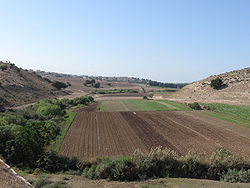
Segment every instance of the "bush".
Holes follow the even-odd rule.
[[[52,82],[51,80],[47,78],[42,78],[49,83],[53,83]]]
[[[47,119],[57,115],[60,116],[65,114],[65,113],[60,106],[55,104],[51,103],[51,101],[41,101],[37,103],[34,106],[34,107],[36,114],[43,118],[46,118]]]
[[[199,103],[195,102],[193,103],[189,103],[188,106],[193,109],[196,110],[202,110],[202,108]]]
[[[53,173],[57,172],[73,170],[75,171],[81,169],[82,167],[81,163],[75,158],[72,158],[72,159],[59,155],[54,152],[45,152],[39,159],[36,164],[38,169],[39,168],[40,168],[48,172],[52,172]]]
[[[7,70],[8,68],[8,66],[6,65],[1,65],[0,68],[1,71]]]
[[[222,174],[226,173],[228,169],[235,169],[239,170],[243,168],[247,168],[246,169],[250,167],[248,163],[244,161],[242,157],[239,157],[231,153],[224,148],[222,147],[217,149],[212,153],[212,154],[209,161],[208,178],[210,179],[219,180]]]
[[[93,86],[95,88],[100,88],[100,83],[98,82],[96,83],[94,83]]]
[[[223,87],[224,86],[223,82],[220,78],[216,78],[216,79],[211,80],[210,86],[214,89],[219,89]]]
[[[63,88],[67,88],[68,86],[68,85],[62,82],[56,81],[55,80],[52,84],[52,86],[57,88],[59,90]]]
[[[92,84],[91,80],[86,80],[85,83],[86,85],[91,84]]]
[[[87,177],[93,179],[106,179],[124,181],[131,181],[139,179],[138,174],[138,169],[131,159],[125,158],[117,158],[113,159],[109,158],[104,158],[98,160],[96,165],[92,165],[90,168],[86,168],[83,173]]]
[[[190,178],[204,179],[207,178],[207,174],[208,168],[209,168],[207,164],[205,164],[205,159],[203,155],[197,152],[189,152],[187,155],[182,158],[181,159],[181,165],[179,171],[179,177]]]
[[[147,179],[148,178],[165,177],[169,176],[176,167],[176,163],[175,158],[176,154],[172,151],[168,149],[163,149],[160,147],[153,149],[148,153],[150,154],[145,154],[137,150],[131,158],[124,157],[112,158],[106,158],[100,159],[89,168],[86,168],[82,173],[87,177],[93,179],[106,179],[122,181],[130,181]]]
[[[138,150],[136,150],[132,157],[105,158],[99,159],[89,167],[84,169],[83,174],[87,177],[93,179],[106,179],[122,181],[127,181],[142,180],[150,178],[172,177],[177,178],[190,178],[219,180],[222,179],[232,179],[232,174],[236,180],[244,182],[249,181],[250,167],[249,163],[232,154],[223,148],[218,148],[211,156],[210,161],[202,154],[195,152],[190,153],[183,157],[177,158],[176,153],[167,148],[157,147],[146,154]],[[234,169],[234,171],[230,171],[229,169]]]
[[[239,182],[244,183],[250,183],[250,169],[246,170],[238,170],[240,171],[233,169],[234,170],[230,169],[227,172],[222,175],[221,180],[226,181],[231,183],[235,183]]]
[[[143,96],[143,100],[148,100],[150,99],[146,96]]]
[[[36,160],[38,160],[39,156],[44,152],[45,147],[51,140],[52,139],[48,137],[48,130],[46,126],[44,126],[45,122],[37,121],[28,121],[26,125],[24,126],[20,126],[19,130],[15,133],[15,138],[6,142],[6,147],[4,151],[5,158],[10,164],[14,164],[20,166],[32,168],[34,167]]]

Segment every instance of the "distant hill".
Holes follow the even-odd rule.
[[[205,102],[222,103],[229,104],[246,105],[250,105],[250,68],[244,68],[246,69],[237,70],[213,76],[207,78],[199,81],[194,82],[184,87],[180,90],[178,92],[174,93],[167,97],[169,99],[187,103],[192,102]],[[216,78],[220,78],[223,82],[227,86],[218,90],[214,89],[210,86],[211,80]]]
[[[49,82],[49,81],[34,73],[31,73],[16,66],[8,62],[0,62],[0,106],[9,107],[17,106],[26,104],[31,103],[43,98],[54,97],[55,93],[57,93],[56,89]],[[55,91],[53,95],[51,91]]]
[[[181,88],[186,85],[188,84],[186,83],[166,83],[155,81],[148,79],[132,77],[122,76],[109,76],[111,77],[103,76],[95,76],[79,75],[75,75],[60,73],[53,72],[49,72],[38,70],[35,71],[31,69],[30,68],[29,72],[34,72],[39,75],[43,77],[54,77],[73,78],[77,78],[92,79],[110,82],[123,82],[137,84],[145,84],[145,85],[169,88]]]

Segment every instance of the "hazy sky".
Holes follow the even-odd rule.
[[[0,60],[10,61],[21,67],[51,71],[79,74],[94,75],[134,76],[169,82],[190,82],[210,75],[250,66],[250,0],[138,0],[78,0],[0,0]]]

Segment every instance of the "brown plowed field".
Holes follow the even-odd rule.
[[[159,111],[155,112],[79,112],[63,142],[60,153],[66,156],[71,157],[75,156],[83,160],[95,159],[98,156],[106,156],[131,155],[135,149],[140,149],[143,151],[148,151],[153,147],[161,146],[168,147],[176,151],[180,155],[186,154],[191,150],[198,150],[203,151],[209,154],[216,148],[222,146],[235,153],[242,155],[246,157],[250,157],[250,130],[246,128],[242,127],[211,117],[199,112],[184,112]]]

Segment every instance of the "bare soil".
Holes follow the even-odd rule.
[[[198,150],[209,154],[215,149],[222,146],[232,152],[245,157],[250,157],[250,130],[246,128],[214,118],[198,112],[183,112],[160,111],[156,112],[82,112],[78,113],[62,144],[60,153],[69,157],[77,157],[82,160],[89,160],[94,159],[99,156],[117,156],[122,155],[129,156],[137,149],[144,151],[148,151],[153,147],[162,146],[167,147],[177,152],[180,156],[186,154],[192,150]]]
[[[145,187],[156,188],[206,188],[249,188],[250,184],[242,183],[231,183],[223,182],[208,180],[188,179],[180,178],[170,178],[154,179],[145,181],[127,182],[122,182],[103,180],[90,180],[85,178],[81,176],[65,175],[49,175],[51,181],[63,181],[67,183],[71,188],[141,188]],[[32,175],[28,175],[25,179],[33,180],[37,179],[37,176]],[[67,179],[69,180],[64,180]]]
[[[7,167],[1,160],[0,162],[0,188],[30,188],[30,187],[25,181],[20,178],[15,174],[8,168]]]

